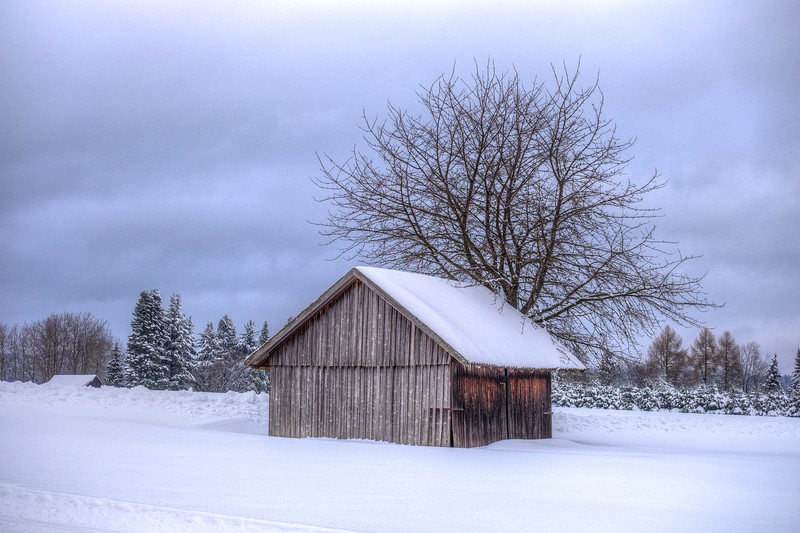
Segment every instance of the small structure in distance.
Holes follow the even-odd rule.
[[[63,374],[59,375],[55,375],[47,382],[52,384],[82,387],[82,386],[98,388],[102,386],[102,383],[98,377],[94,374],[88,375],[70,375]]]
[[[251,367],[270,370],[269,434],[274,436],[356,438],[407,444],[464,447],[482,446],[498,440],[550,438],[552,434],[551,375],[555,369],[585,369],[581,362],[555,343],[548,333],[482,286],[465,286],[442,278],[381,268],[357,267],[350,271],[245,360]]]

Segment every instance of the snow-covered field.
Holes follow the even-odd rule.
[[[250,394],[215,394],[102,388],[96,389],[0,382],[0,531],[325,531],[329,530],[426,531],[800,531],[800,419],[574,409],[556,409],[553,440],[503,442],[479,449],[441,449],[359,441],[272,438],[266,436],[267,397]]]

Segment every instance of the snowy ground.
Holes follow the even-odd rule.
[[[574,409],[556,409],[553,440],[505,441],[480,449],[441,449],[359,441],[271,438],[266,436],[266,397],[252,394],[214,394],[0,383],[0,531],[317,531],[340,530],[404,531],[800,531],[800,419]]]

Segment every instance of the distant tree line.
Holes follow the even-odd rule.
[[[112,334],[105,321],[98,319],[87,313],[66,313],[52,314],[45,318],[19,326],[0,323],[0,379],[7,381],[32,381],[38,383],[46,382],[57,374],[96,374],[103,379],[108,358],[114,343]]]
[[[553,394],[555,403],[562,406],[605,407],[628,409],[677,409],[690,412],[708,411],[741,414],[781,414],[800,417],[800,348],[796,353],[793,374],[781,376],[776,354],[763,354],[757,342],[737,343],[730,331],[724,331],[717,339],[709,328],[702,328],[690,347],[684,348],[682,339],[672,327],[666,326],[648,347],[646,359],[621,362],[611,355],[601,357],[597,366],[583,373],[562,373]]]
[[[603,385],[655,386],[662,383],[675,387],[693,388],[712,385],[723,391],[740,390],[744,392],[754,392],[766,389],[777,390],[784,388],[775,353],[771,355],[762,352],[760,345],[756,342],[738,343],[729,331],[725,331],[717,338],[709,327],[701,329],[697,337],[687,349],[683,345],[683,340],[674,329],[667,325],[652,341],[643,360],[632,360],[622,361],[610,355],[601,357],[597,365],[577,380],[592,380]]]
[[[165,310],[159,290],[142,291],[134,309],[130,335],[125,346],[113,337],[105,321],[94,318],[91,314],[64,313],[19,326],[0,323],[0,380],[46,382],[57,374],[96,374],[104,384],[122,387],[142,386],[156,390],[173,390],[192,389],[206,392],[245,391],[266,392],[269,388],[268,373],[244,366],[244,358],[270,338],[267,321],[258,329],[252,320],[247,322],[239,335],[230,316],[224,315],[216,325],[210,322],[196,339],[192,319],[183,312],[180,294],[173,294]]]

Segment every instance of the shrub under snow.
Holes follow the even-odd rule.
[[[723,392],[714,387],[702,387],[691,389],[677,388],[664,383],[654,388],[625,386],[619,387],[594,384],[583,384],[554,380],[552,395],[553,404],[562,407],[580,407],[609,409],[655,411],[660,410],[677,411],[687,413],[702,413],[800,417],[800,398],[793,398],[782,391],[766,393],[744,393],[740,391]]]

